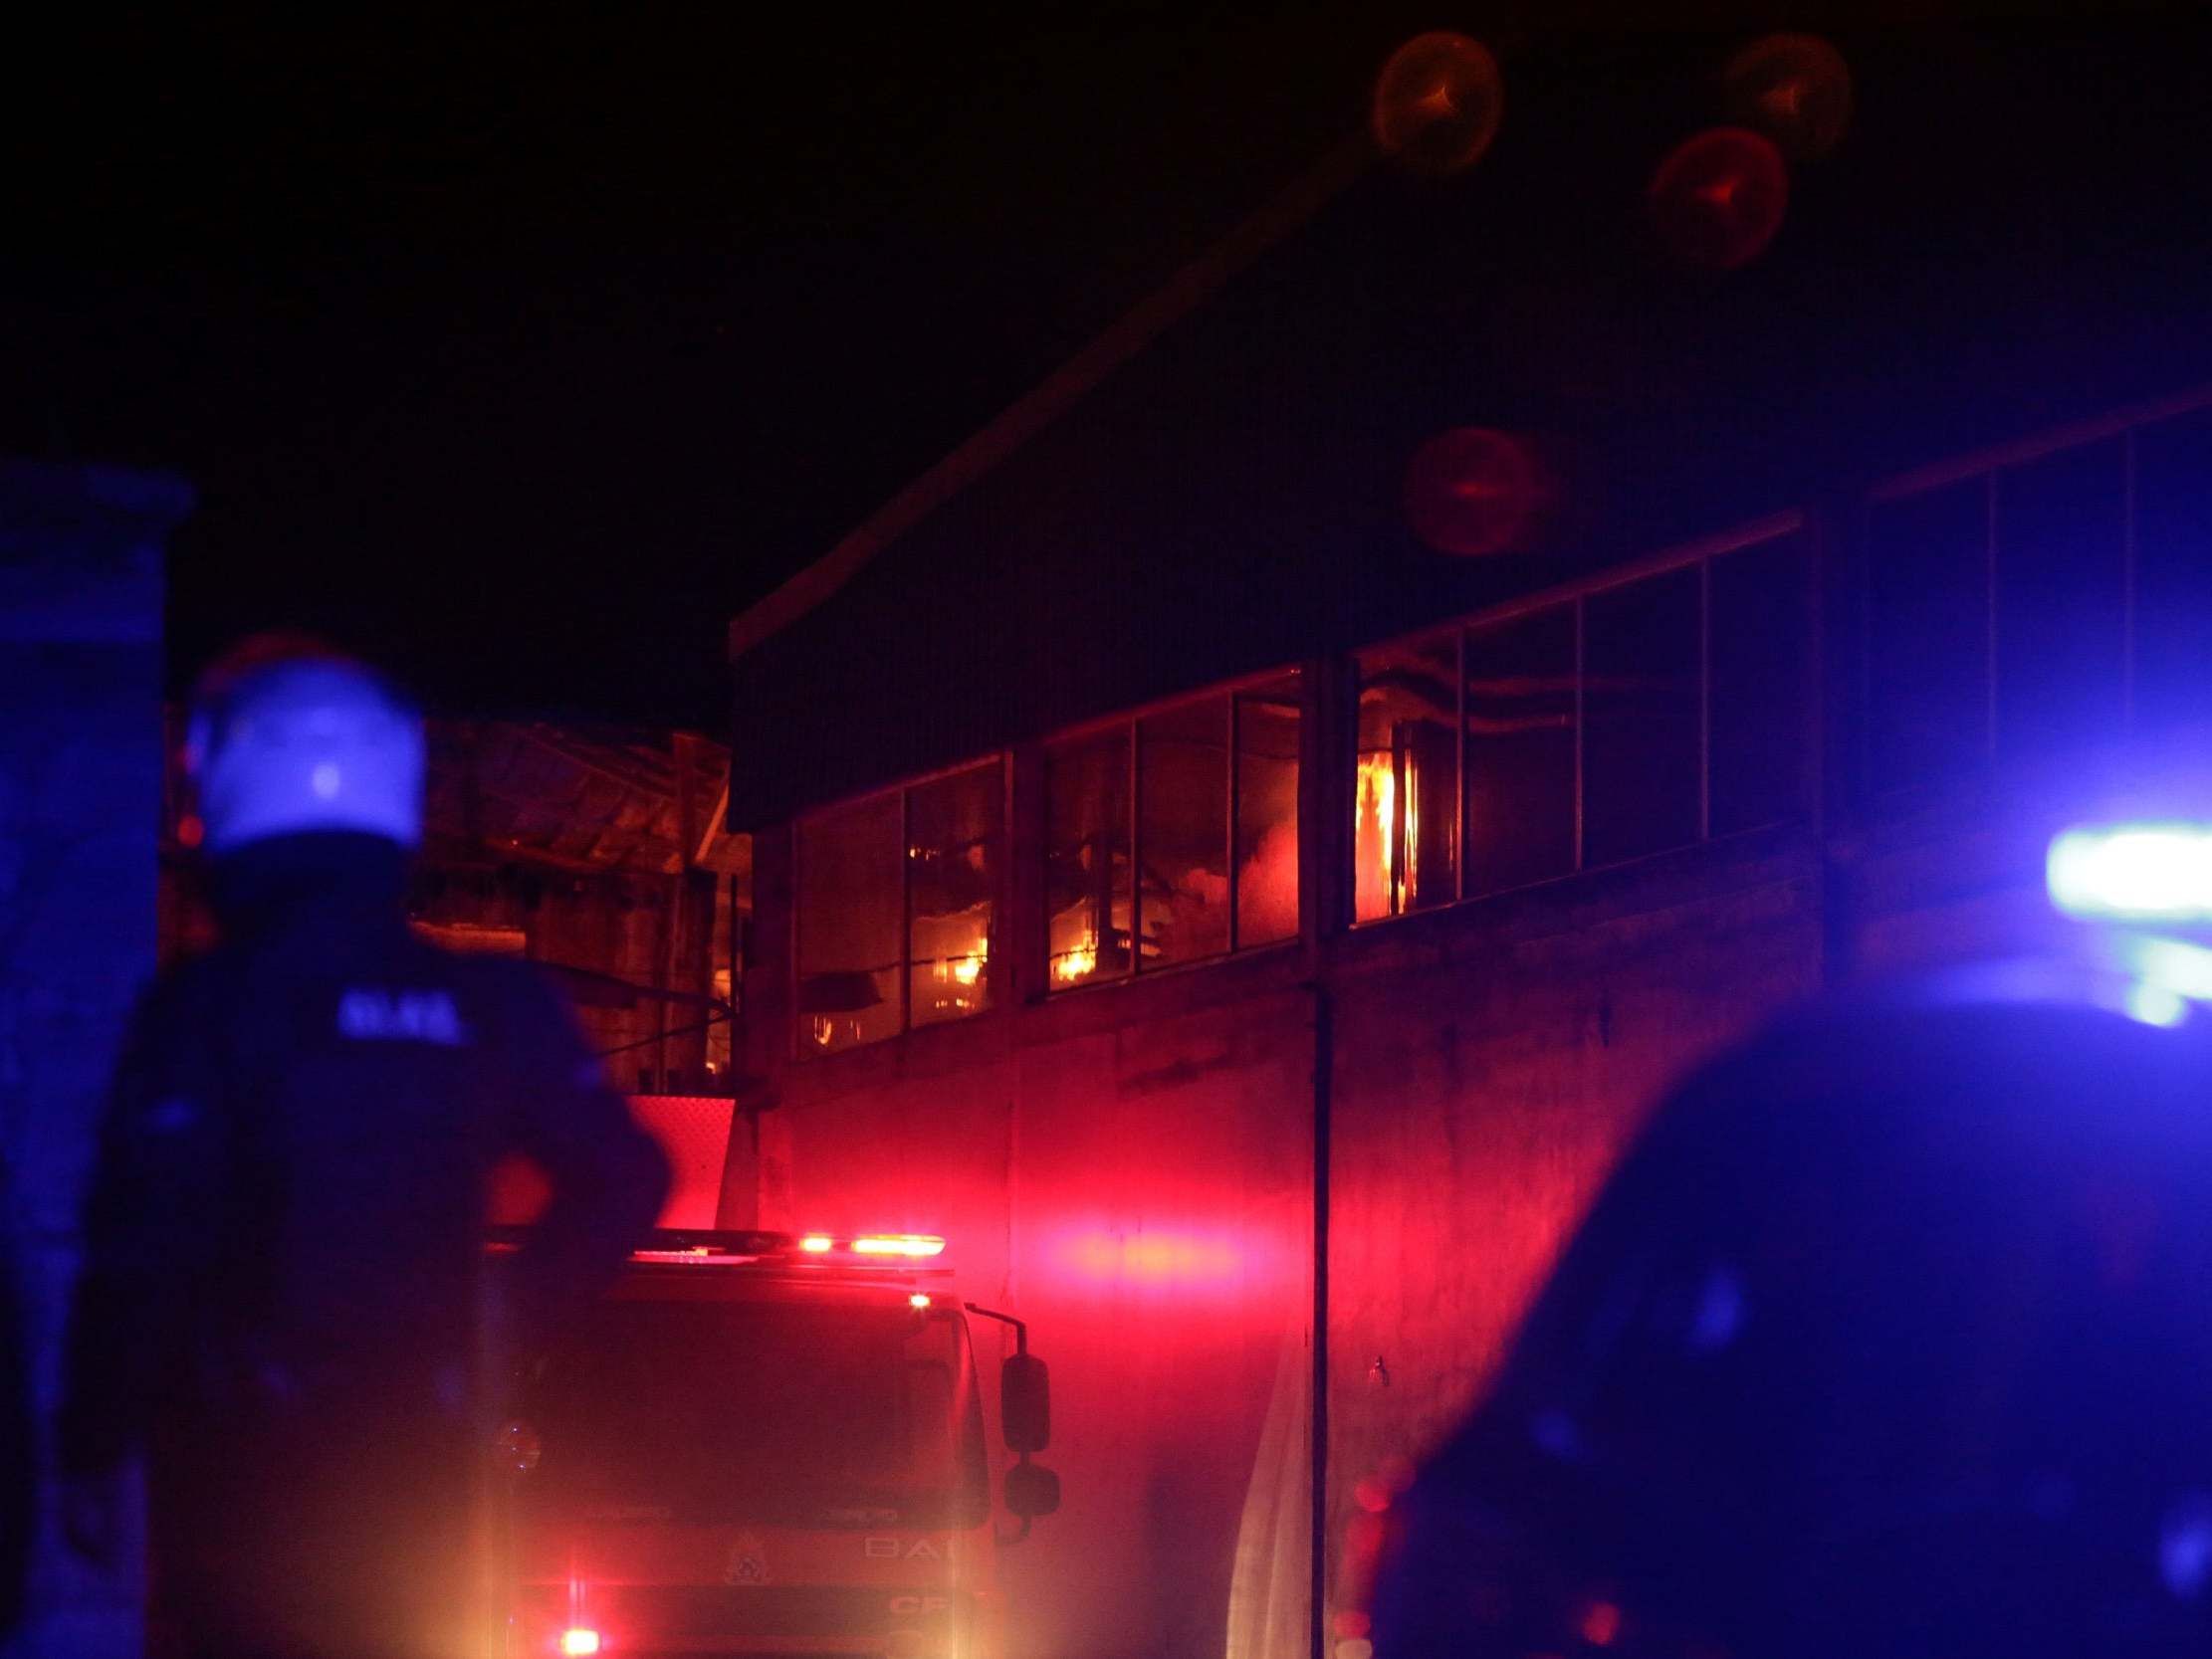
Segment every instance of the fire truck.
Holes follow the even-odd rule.
[[[1007,1622],[997,1555],[1058,1506],[1058,1478],[1029,1458],[1049,1442],[1048,1377],[1018,1319],[958,1300],[934,1236],[664,1230],[634,1255],[617,1286],[558,1349],[525,1362],[500,1443],[510,1657],[869,1655],[881,1659],[1000,1659]],[[1015,1460],[994,1490],[970,1320],[1001,1322],[1015,1337],[1000,1373],[1000,1433]]]

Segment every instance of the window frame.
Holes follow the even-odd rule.
[[[1345,904],[1352,926],[1363,928],[1457,904],[1466,898],[1466,765],[1467,690],[1469,621],[1461,619],[1356,649],[1351,654],[1350,695],[1354,703],[1348,726],[1353,754],[1351,801],[1355,818],[1346,840]],[[1392,876],[1386,887],[1388,907],[1382,915],[1361,919],[1357,914],[1359,778],[1368,749],[1362,741],[1359,703],[1366,681],[1362,660],[1389,651],[1418,654],[1423,648],[1450,640],[1454,679],[1454,741],[1452,874],[1450,894],[1438,902],[1409,907],[1404,903],[1405,873],[1420,851],[1407,843],[1402,803],[1408,794],[1404,766],[1394,765],[1392,824],[1384,827],[1392,859]]]
[[[2139,662],[2143,621],[2140,600],[2141,441],[2212,407],[2212,396],[2200,390],[1900,473],[1870,487],[1857,504],[1857,528],[1863,550],[1874,545],[1876,517],[1953,490],[1972,488],[1978,500],[1981,652],[1974,676],[1978,703],[1971,753],[1953,768],[1932,767],[1920,776],[1879,779],[1875,750],[1876,713],[1883,693],[1875,666],[1882,650],[1872,617],[1871,588],[1861,591],[1863,624],[1857,644],[1857,772],[1868,801],[1910,799],[1942,787],[1954,769],[1989,773],[2020,762],[2023,754],[2047,761],[2055,750],[2031,743],[2015,751],[2009,744],[2003,688],[2020,670],[2009,666],[2003,595],[2009,563],[2005,533],[2007,480],[2049,462],[2081,457],[2103,444],[2116,444],[2118,476],[2110,505],[2115,516],[2118,649],[2112,727],[2123,740],[2136,734]]]
[[[1218,682],[1055,730],[1038,742],[1038,752],[1047,771],[1054,751],[1108,734],[1120,734],[1127,752],[1130,945],[1128,968],[1112,975],[1099,974],[1062,984],[1051,979],[1050,908],[1042,881],[1032,933],[1042,969],[1037,1000],[1051,1000],[1090,988],[1127,984],[1226,961],[1236,956],[1297,943],[1304,935],[1311,898],[1305,878],[1306,816],[1305,768],[1311,763],[1310,733],[1315,712],[1313,677],[1307,665],[1293,663]],[[1149,967],[1143,965],[1143,724],[1148,720],[1225,699],[1226,783],[1223,794],[1223,849],[1226,862],[1226,946],[1221,950]],[[1241,704],[1254,693],[1287,685],[1293,689],[1298,722],[1300,785],[1294,793],[1292,818],[1298,855],[1296,925],[1290,933],[1249,944],[1242,941],[1238,848],[1241,777]],[[1050,857],[1051,840],[1047,815],[1035,851],[1040,862]]]
[[[802,1063],[877,1048],[925,1029],[963,1025],[997,1012],[1013,1000],[1013,978],[1002,947],[1011,907],[1008,874],[1012,817],[1010,809],[1011,754],[998,750],[826,802],[792,818],[788,833],[790,865],[787,953],[790,1006],[788,1040],[791,1056]],[[898,1027],[885,1036],[826,1050],[809,1043],[799,994],[804,978],[803,833],[807,825],[894,795],[898,796],[899,946],[892,968],[898,983]],[[914,889],[911,792],[988,768],[995,770],[997,818],[995,861],[991,876],[993,921],[990,937],[995,947],[987,953],[982,976],[985,989],[985,1004],[966,1017],[933,1020],[919,1026],[913,1021],[913,950]]]
[[[1339,807],[1345,819],[1337,872],[1340,926],[1358,933],[1497,895],[1711,842],[1713,567],[1717,560],[1775,543],[1778,548],[1811,532],[1808,514],[1792,509],[1563,584],[1353,650],[1346,685],[1345,744],[1335,761],[1346,781]],[[1588,606],[1592,599],[1693,568],[1697,582],[1696,705],[1696,829],[1689,841],[1596,866],[1587,857]],[[1467,684],[1479,662],[1473,637],[1481,631],[1564,609],[1571,613],[1573,701],[1572,757],[1572,856],[1566,872],[1519,886],[1470,893]],[[1417,649],[1456,635],[1457,691],[1455,868],[1450,899],[1409,910],[1401,908],[1394,885],[1389,913],[1363,919],[1357,917],[1359,777],[1362,755],[1358,702],[1362,683],[1361,659],[1386,651]],[[1799,811],[1808,810],[1814,762],[1801,767]],[[1394,825],[1389,833],[1402,845],[1403,830]]]

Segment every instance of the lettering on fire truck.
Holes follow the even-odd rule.
[[[870,1558],[943,1560],[946,1553],[926,1538],[909,1542],[893,1537],[869,1537],[864,1540],[864,1555]]]

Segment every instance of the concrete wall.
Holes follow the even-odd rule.
[[[1389,1479],[1439,1442],[1479,1395],[1556,1256],[1655,1102],[1670,1082],[1784,1002],[1815,992],[1821,976],[1820,872],[1808,834],[1778,830],[1706,845],[1633,866],[1356,933],[1343,940],[1330,978],[1335,1061],[1330,1107],[1329,1425],[1331,1605],[1357,1601],[1362,1573],[1342,1557],[1361,1482]]]
[[[770,837],[760,841],[754,1063],[776,1080],[767,1140],[789,1169],[788,1209],[762,1219],[804,1227],[894,1227],[948,1235],[967,1291],[1033,1320],[1035,1346],[1053,1363],[1065,1510],[1009,1558],[1022,1635],[1037,1654],[1295,1655],[1307,1644],[1315,1062],[1326,1022],[1329,1074],[1329,1537],[1341,1541],[1358,1481],[1433,1444],[1474,1397],[1556,1252],[1663,1085],[1780,1003],[1817,989],[1822,973],[1821,866],[1808,831],[1743,836],[1605,873],[1135,984],[1093,988],[821,1060],[787,1060],[787,899]]]
[[[162,773],[160,705],[163,536],[189,506],[181,484],[101,470],[0,465],[0,1152],[6,1163],[8,1237],[24,1300],[34,1408],[42,1424],[55,1401],[57,1343],[75,1270],[77,1212],[94,1131],[130,999],[154,966],[155,870]],[[137,1651],[136,1581],[92,1574],[58,1545],[50,1520],[42,1522],[31,1574],[29,1619],[4,1651],[48,1659]]]

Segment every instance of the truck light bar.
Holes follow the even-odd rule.
[[[707,1263],[801,1257],[827,1258],[832,1256],[882,1258],[916,1261],[940,1256],[947,1246],[942,1236],[908,1234],[877,1234],[840,1237],[825,1233],[792,1234],[766,1230],[664,1229],[655,1232],[631,1253],[633,1260],[653,1262]],[[513,1247],[527,1237],[527,1229],[499,1229],[494,1248]]]
[[[924,1258],[934,1257],[944,1252],[946,1241],[941,1237],[930,1235],[899,1234],[863,1235],[842,1239],[826,1233],[809,1233],[799,1236],[797,1248],[807,1254],[828,1254],[839,1250],[858,1255]]]
[[[2057,836],[2048,849],[2047,884],[2052,903],[2064,914],[2084,919],[2172,923],[2212,921],[2212,825],[2184,822],[2136,822],[2071,829]]]
[[[692,1229],[659,1229],[650,1234],[631,1254],[633,1259],[649,1261],[724,1261],[777,1256],[788,1252],[792,1242],[788,1233],[761,1230]]]

